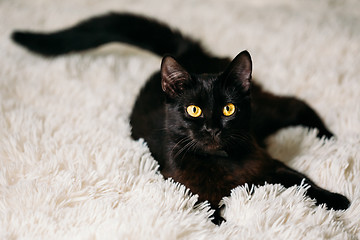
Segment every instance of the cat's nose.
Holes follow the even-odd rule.
[[[206,126],[205,131],[207,132],[213,137],[217,137],[219,136],[221,131],[220,130],[219,128],[207,128]]]

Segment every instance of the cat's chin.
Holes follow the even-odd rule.
[[[220,145],[216,144],[209,144],[207,145],[203,145],[201,153],[204,155],[218,156],[223,157],[228,157],[228,155],[227,153]]]
[[[228,157],[228,153],[224,150],[220,150],[222,149],[218,150],[204,151],[200,152],[200,155],[209,156],[225,157],[224,158]]]

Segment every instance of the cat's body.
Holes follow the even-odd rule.
[[[280,97],[264,91],[260,86],[251,81],[252,64],[249,52],[243,51],[233,60],[213,56],[205,52],[198,43],[173,31],[164,25],[145,18],[128,14],[110,14],[88,20],[72,28],[51,34],[15,33],[13,39],[31,50],[48,56],[83,50],[114,41],[129,43],[151,51],[161,56],[167,53],[171,54],[178,59],[168,56],[163,58],[161,70],[150,78],[139,94],[130,118],[133,139],[145,138],[151,152],[159,163],[161,173],[166,177],[170,177],[188,187],[194,193],[198,194],[200,201],[208,200],[212,207],[216,209],[220,200],[230,194],[230,190],[245,183],[259,185],[266,183],[280,183],[287,187],[302,183],[303,178],[310,187],[307,192],[309,196],[316,199],[318,204],[326,203],[329,208],[346,209],[350,203],[344,196],[321,189],[305,176],[291,169],[268,155],[263,147],[265,138],[281,128],[294,125],[301,125],[319,130],[318,136],[331,137],[332,133],[328,130],[314,111],[304,102],[292,97]]]

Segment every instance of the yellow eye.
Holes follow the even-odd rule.
[[[187,107],[187,113],[192,117],[198,117],[200,116],[202,112],[200,108],[200,107],[193,105],[191,105]]]
[[[225,116],[229,116],[233,115],[235,111],[235,107],[234,104],[230,103],[229,103],[225,105],[223,109],[223,113]]]

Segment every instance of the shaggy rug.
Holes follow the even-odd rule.
[[[359,0],[334,1],[256,0],[190,1],[102,0],[67,0],[57,1],[35,0],[1,0],[0,6],[0,239],[328,239],[358,239],[360,235],[360,27]],[[220,203],[226,206],[223,215],[228,221],[220,226],[213,225],[208,218],[211,213],[207,203],[196,204],[197,196],[178,183],[163,178],[157,171],[157,162],[151,156],[145,142],[132,140],[130,134],[129,115],[138,92],[150,74],[159,68],[160,58],[135,48],[118,44],[110,44],[95,50],[53,58],[45,58],[35,55],[12,43],[9,37],[14,28],[48,31],[70,26],[82,19],[111,11],[122,11],[140,13],[161,20],[202,41],[209,51],[224,56],[234,56],[245,48],[251,52],[254,64],[254,77],[270,91],[283,95],[294,95],[308,102],[317,110],[336,137],[330,140],[316,139],[316,131],[298,127],[284,129],[268,139],[270,154],[307,175],[322,187],[346,195],[353,203],[347,211],[330,211],[304,196],[307,186],[296,186],[286,189],[279,185],[251,186],[238,187]]]

